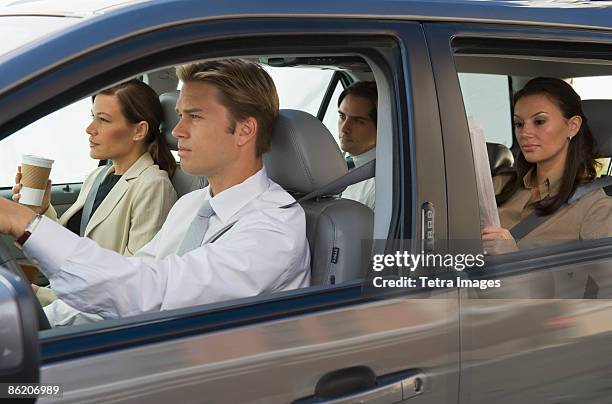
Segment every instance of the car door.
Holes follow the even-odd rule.
[[[461,309],[462,361],[460,403],[514,403],[609,402],[610,377],[609,350],[611,343],[612,318],[609,309],[612,251],[610,239],[558,244],[489,257],[483,270],[472,274],[473,278],[499,280],[502,287],[483,290],[465,287],[460,291]],[[429,24],[426,29],[432,50],[432,62],[439,95],[445,145],[448,138],[461,139],[469,147],[470,139],[458,73],[465,72],[520,77],[552,76],[561,78],[582,75],[612,74],[609,64],[609,51],[612,39],[607,33],[536,28],[528,28],[479,25]],[[462,149],[465,165],[457,165],[455,180],[476,183],[474,156],[470,150]],[[479,222],[479,213],[471,206],[483,206],[485,199],[481,188],[469,195],[457,195],[465,198],[460,206],[472,221]],[[479,229],[475,230],[468,238],[479,239]],[[450,205],[458,200],[449,196],[449,211],[454,209]],[[508,122],[512,117],[510,109],[507,113]],[[482,100],[482,104],[491,104],[490,100]],[[551,240],[541,240],[549,245]]]
[[[358,386],[341,392],[351,400],[432,403],[457,401],[459,374],[458,292],[454,287],[433,292],[419,288],[370,294],[363,279],[351,283],[333,286],[317,286],[289,292],[98,323],[67,330],[56,329],[40,333],[42,355],[41,382],[63,384],[63,402],[235,402],[286,402],[328,395],[355,379]],[[380,84],[379,133],[377,172],[377,205],[373,238],[388,240],[417,238],[421,231],[422,205],[428,202],[436,207],[435,236],[443,239],[447,236],[445,176],[436,96],[423,32],[420,23],[390,23],[385,21],[326,18],[252,18],[209,21],[205,7],[194,1],[187,8],[173,8],[165,4],[148,4],[112,14],[44,42],[44,46],[63,51],[38,62],[56,67],[50,71],[43,69],[13,91],[0,94],[0,104],[10,107],[1,127],[5,129],[20,126],[29,107],[52,111],[54,102],[73,91],[80,96],[121,79],[157,67],[201,58],[283,53],[360,54],[369,61]],[[10,72],[46,52],[35,48],[3,65]],[[39,100],[20,103],[31,90],[40,93]],[[372,374],[377,378],[375,384],[364,384]]]

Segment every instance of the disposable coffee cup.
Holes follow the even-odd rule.
[[[52,166],[54,160],[31,155],[23,155],[21,169],[22,176],[20,184],[22,185],[19,202],[24,205],[41,206]]]

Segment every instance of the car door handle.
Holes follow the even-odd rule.
[[[294,404],[324,403],[329,404],[359,403],[380,404],[398,403],[421,394],[424,390],[425,384],[425,376],[423,372],[417,369],[413,369],[378,377],[374,373],[369,367],[363,366],[354,367],[337,370],[324,375],[317,383],[314,395],[294,401]]]

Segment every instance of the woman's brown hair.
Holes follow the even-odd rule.
[[[101,91],[97,94],[112,95],[116,96],[119,101],[120,108],[122,113],[129,123],[136,124],[143,121],[147,121],[149,129],[145,141],[148,146],[148,151],[159,168],[168,172],[168,175],[171,179],[176,169],[176,162],[174,157],[171,152],[168,144],[160,131],[160,125],[164,116],[163,110],[157,94],[152,88],[140,80],[133,79]]]
[[[557,211],[561,206],[567,202],[579,184],[593,181],[595,179],[597,166],[595,150],[595,141],[588,124],[587,119],[583,112],[581,100],[579,96],[568,83],[560,79],[539,77],[529,81],[524,88],[517,92],[514,97],[514,105],[523,97],[534,95],[546,95],[561,111],[563,116],[568,119],[574,116],[580,116],[583,121],[577,134],[570,139],[566,161],[559,191],[556,195],[541,201],[534,205],[538,215],[548,215]],[[502,205],[512,197],[516,191],[522,187],[522,180],[527,173],[536,167],[536,163],[529,163],[525,158],[522,152],[519,152],[511,177],[496,197],[498,205]]]

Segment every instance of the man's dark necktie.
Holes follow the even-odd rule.
[[[351,156],[347,156],[346,155],[345,160],[347,164],[348,169],[350,170],[354,168],[355,168],[355,164],[352,157]]]

